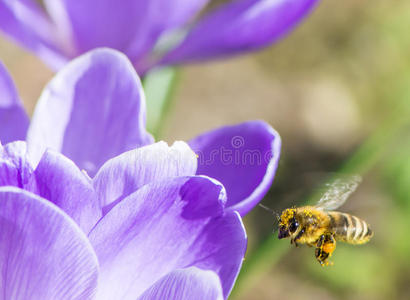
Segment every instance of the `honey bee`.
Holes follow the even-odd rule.
[[[360,176],[355,175],[348,178],[338,179],[333,182],[315,206],[307,206],[285,209],[280,216],[279,220],[278,239],[290,238],[291,243],[298,247],[298,244],[305,244],[316,247],[315,252],[315,257],[322,266],[332,265],[333,263],[328,260],[336,248],[336,241],[340,241],[355,245],[367,243],[373,235],[373,233],[368,223],[355,216],[333,210],[339,207],[346,201],[350,194],[355,191],[361,180]]]

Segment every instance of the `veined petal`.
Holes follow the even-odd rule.
[[[176,142],[170,147],[164,142],[160,142],[150,145],[126,152],[106,162],[97,173],[93,180],[93,184],[98,196],[101,208],[104,208],[105,214],[114,205],[130,194],[134,192],[142,186],[151,182],[162,180],[169,177],[195,175],[197,164],[197,158],[195,154],[185,142]]]
[[[26,188],[26,186],[30,184],[31,180],[31,176],[33,171],[33,167],[29,161],[27,154],[27,150],[26,143],[22,141],[17,141],[5,145],[5,146],[0,145],[0,186],[13,186],[21,188]]]
[[[41,159],[37,167],[34,171],[35,187],[36,193],[42,197],[52,202],[60,208],[74,220],[87,235],[91,229],[102,216],[102,212],[98,204],[97,196],[89,179],[72,161],[60,154],[51,150],[47,150]]]
[[[0,147],[0,186],[13,186],[18,187],[36,194],[60,207],[64,211],[82,228],[87,234],[90,230],[103,215],[97,200],[97,195],[94,190],[90,178],[83,172],[78,169],[72,161],[60,154],[50,150],[47,150],[34,171],[28,155],[26,143],[22,141],[17,141]]]
[[[25,112],[13,82],[4,65],[0,61],[0,142],[4,144],[18,140],[23,140],[25,139],[29,121],[28,117]]]
[[[0,287],[0,292],[3,298],[17,300],[35,299],[50,300],[93,299],[97,283],[98,271],[98,263],[94,252],[89,242],[78,226],[65,214],[51,203],[33,194],[14,187],[0,187],[0,270],[1,274]]]
[[[81,53],[97,47],[109,47],[119,50],[127,55],[134,63],[152,49],[160,34],[168,29],[181,25],[194,16],[196,12],[204,6],[209,0],[176,0],[172,1],[164,0],[123,0],[119,6],[116,0],[84,0],[80,1],[58,0],[45,0],[46,7],[59,28],[65,28],[70,27],[71,33],[75,40],[77,51]]]
[[[187,268],[192,266],[216,272],[220,278],[224,297],[229,294],[240,268],[246,249],[246,235],[238,213],[232,211],[224,213],[225,192],[220,184],[206,177],[179,177],[145,185],[124,199],[105,215],[91,232],[89,236],[101,264],[100,284],[97,295],[98,299],[135,299],[162,277],[176,269]]]
[[[93,175],[105,161],[125,151],[151,143],[154,139],[145,131],[145,101],[141,83],[130,62],[124,55],[116,51],[107,49],[96,49],[74,60],[58,73],[45,89],[36,107],[29,129],[27,137],[30,155],[37,163],[47,147],[60,152],[72,160],[82,169]]]
[[[163,58],[162,64],[178,63],[186,61],[196,61],[236,54],[247,51],[255,50],[268,45],[274,42],[283,36],[292,29],[309,13],[318,0],[241,0],[237,1],[232,1],[224,5],[198,22],[188,34],[182,43]]]
[[[205,175],[217,179],[223,184],[227,191],[227,196],[228,200],[227,205],[230,209],[237,210],[243,216],[248,212],[261,200],[268,190],[273,180],[279,160],[281,143],[279,134],[271,127],[263,121],[252,121],[236,125],[223,127],[203,134],[195,138],[189,142],[190,147],[199,155],[197,175]]]
[[[60,68],[67,60],[64,54],[64,50],[60,47],[58,33],[52,22],[47,17],[34,0],[2,0],[0,3],[0,28],[6,35],[14,40],[30,51],[34,53],[42,59],[54,69]]]
[[[214,272],[199,269],[195,267],[191,267],[189,268],[176,270],[166,275],[159,280],[147,290],[144,293],[138,300],[170,299],[187,300],[197,299],[220,300],[224,299],[221,286],[218,275]]]

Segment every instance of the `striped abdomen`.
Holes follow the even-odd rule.
[[[334,232],[336,240],[340,240],[348,243],[355,244],[360,244],[368,242],[373,235],[373,233],[368,224],[364,221],[354,216],[348,214],[337,212],[328,212],[330,219],[330,225]]]

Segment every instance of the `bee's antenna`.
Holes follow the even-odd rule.
[[[280,217],[278,213],[272,209],[260,203],[258,205],[264,209],[270,212],[279,219]]]

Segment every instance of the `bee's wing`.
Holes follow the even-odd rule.
[[[317,209],[328,210],[333,210],[341,206],[347,199],[356,189],[361,181],[361,176],[357,175],[347,177],[339,178],[330,184],[328,189],[323,195],[316,205]]]

